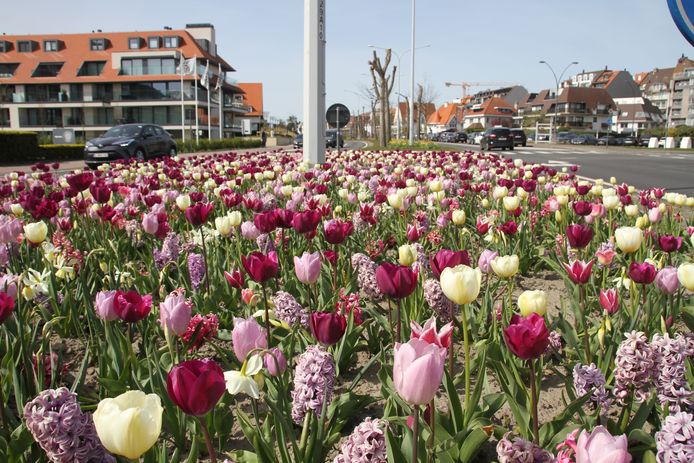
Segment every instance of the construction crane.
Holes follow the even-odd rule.
[[[461,87],[462,91],[462,101],[467,95],[467,91],[470,87],[493,86],[512,86],[517,84],[509,82],[461,82],[459,83],[445,82],[446,87]]]

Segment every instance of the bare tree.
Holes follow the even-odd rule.
[[[380,119],[379,144],[386,147],[391,137],[389,97],[392,91],[398,66],[393,66],[391,73],[388,76],[388,69],[391,59],[391,50],[387,49],[385,55],[383,64],[375,49],[373,53],[373,60],[369,61],[370,68],[374,90],[376,98],[379,103]]]
[[[430,82],[425,79],[420,83],[417,84],[417,89],[415,102],[416,126],[417,127],[416,138],[418,138],[422,132],[422,124],[426,124],[427,110],[430,104],[434,104],[434,101],[439,97],[437,92]]]
[[[358,83],[357,86],[357,93],[362,97],[369,102],[369,119],[370,132],[369,136],[373,137],[375,133],[375,124],[376,102],[376,97],[373,85],[369,85],[364,83]],[[365,130],[365,125],[363,126],[364,130]]]

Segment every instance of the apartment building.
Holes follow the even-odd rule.
[[[521,102],[518,106],[518,119],[522,120],[524,126],[531,126],[538,122],[548,122],[556,117],[556,125],[562,127],[567,127],[578,130],[586,130],[593,131],[609,129],[611,115],[616,111],[617,107],[614,101],[606,89],[587,86],[569,86],[560,89],[558,98],[554,91],[546,90],[529,94],[525,101]]]
[[[166,28],[153,31],[107,32],[98,31],[76,34],[0,35],[0,129],[27,130],[49,133],[57,127],[73,128],[76,136],[89,138],[101,133],[116,124],[134,122],[159,124],[176,137],[181,137],[184,130],[187,137],[195,137],[196,126],[200,137],[207,137],[209,122],[212,138],[220,137],[220,111],[223,138],[242,132],[237,119],[251,112],[252,108],[244,102],[242,89],[227,76],[236,70],[217,53],[214,25],[210,24],[189,24],[183,29]],[[178,68],[182,58],[188,60],[193,58],[195,64],[188,74],[182,76]],[[203,84],[206,68],[208,90]]]
[[[583,71],[573,76],[563,83],[563,87],[596,88],[606,90],[612,98],[633,98],[641,96],[641,92],[639,86],[630,73],[626,71],[610,70],[606,68],[602,70],[590,71]]]
[[[661,69],[657,68],[647,73],[641,82],[640,86],[644,96],[648,98],[663,114],[667,127],[675,127],[679,125],[694,126],[694,61],[682,54],[674,67]]]

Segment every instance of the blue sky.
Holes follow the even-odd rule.
[[[543,59],[560,69],[573,60],[580,62],[568,72],[608,67],[636,72],[657,67],[670,67],[683,52],[694,58],[694,50],[680,34],[670,16],[665,0],[584,0],[577,2],[560,0],[417,0],[417,46],[432,45],[416,54],[416,81],[429,81],[438,95],[438,103],[460,96],[460,89],[445,88],[445,81],[501,81],[518,83],[533,91],[555,85],[551,72],[537,61]],[[158,29],[166,25],[178,28],[190,22],[211,22],[216,26],[219,51],[238,71],[233,77],[240,81],[263,81],[265,91],[265,109],[273,116],[283,118],[293,114],[302,117],[303,0],[253,0],[137,1],[99,2],[79,0],[35,0],[30,3],[9,2],[3,9],[0,33],[40,33],[143,30]],[[392,48],[402,54],[402,90],[409,88],[409,55],[401,53],[410,47],[410,0],[327,0],[327,103],[343,102],[353,110],[368,103],[354,95],[361,83],[368,83],[369,44]]]

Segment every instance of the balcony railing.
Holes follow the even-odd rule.
[[[224,105],[225,107],[239,110],[245,112],[250,112],[254,109],[251,106],[243,104],[244,103],[234,101],[230,102],[226,101]]]

